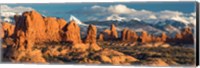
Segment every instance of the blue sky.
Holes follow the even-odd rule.
[[[114,18],[112,17],[116,17],[130,19],[135,19],[135,18],[143,20],[156,19],[173,19],[182,21],[187,22],[192,22],[194,18],[196,18],[195,6],[195,2],[131,2],[127,3],[127,2],[122,3],[118,2],[119,3],[63,3],[55,4],[57,3],[41,4],[5,4],[11,8],[15,8],[20,6],[26,8],[28,7],[33,9],[36,10],[42,14],[46,16],[51,16],[63,18],[67,20],[69,19],[70,15],[73,15],[79,19],[83,21],[94,20],[109,20]],[[190,17],[192,16],[193,18]]]

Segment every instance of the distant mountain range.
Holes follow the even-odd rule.
[[[173,20],[160,20],[148,22],[141,20],[137,19],[125,20],[113,20],[97,21],[87,21],[83,22],[77,18],[75,16],[71,15],[69,21],[73,20],[77,21],[76,22],[80,27],[81,28],[81,32],[83,33],[87,31],[87,28],[89,24],[93,24],[96,25],[97,29],[98,29],[98,33],[99,33],[106,29],[110,29],[110,26],[112,23],[116,25],[117,29],[118,32],[122,31],[124,28],[128,28],[133,30],[137,32],[140,32],[144,30],[147,31],[152,34],[157,35],[161,34],[162,32],[166,32],[168,34],[173,37],[175,34],[180,32],[183,28],[188,27],[192,28],[194,31],[194,27],[195,25],[191,23],[192,24],[187,24],[179,21]],[[14,18],[12,17],[9,18],[12,20],[14,20]],[[2,17],[0,18],[4,18],[6,17]]]
[[[131,18],[125,16],[121,16],[117,14],[113,14],[111,15],[104,18],[106,19],[102,20],[95,20],[85,21],[83,22],[74,16],[72,15],[70,16],[69,21],[71,20],[75,20],[77,24],[81,27],[82,32],[86,32],[87,28],[89,24],[93,24],[97,26],[98,32],[100,32],[106,29],[109,29],[112,23],[116,25],[117,29],[119,32],[125,28],[128,28],[136,31],[137,32],[141,32],[143,30],[148,31],[148,32],[156,35],[162,33],[162,32],[166,32],[166,33],[174,35],[174,33],[180,32],[180,30],[186,27],[189,27],[193,29],[193,31],[195,26],[195,21],[192,16],[192,19],[189,18],[191,17],[185,18],[181,18],[181,16],[172,16],[172,18],[162,19],[154,19],[154,16],[146,17],[143,19],[135,17]],[[17,14],[19,14],[19,16],[22,12],[26,11],[35,10],[30,7],[23,7],[21,6],[12,8],[6,5],[1,5],[0,8],[3,9],[0,13],[2,21],[14,22],[14,20],[13,16]],[[125,8],[128,9],[126,6],[122,5],[115,5],[119,7],[120,6]],[[172,11],[164,11],[164,13],[169,13]],[[101,6],[96,6],[96,8],[102,8]],[[129,10],[133,13],[136,13],[131,10]],[[96,11],[98,9],[94,10]],[[192,15],[195,16],[195,14]],[[145,11],[140,11],[143,12]],[[140,16],[143,17],[145,16]],[[136,15],[138,14],[134,14]],[[160,16],[162,16],[161,14]]]
[[[114,23],[118,29],[118,31],[120,31],[125,28],[127,28],[137,31],[135,32],[140,32],[143,30],[149,31],[148,32],[156,35],[157,34],[161,34],[159,33],[165,32],[169,34],[173,34],[174,36],[174,33],[181,32],[179,31],[186,27],[189,27],[193,29],[195,25],[191,24],[186,24],[182,22],[173,20],[161,20],[156,22],[148,23],[144,21],[140,20],[142,21],[131,19],[133,20],[127,21],[119,21],[117,20],[113,21],[115,20],[105,21],[88,21],[84,23],[89,24],[94,24],[98,26],[104,26],[104,28],[102,30],[110,27],[111,24]]]

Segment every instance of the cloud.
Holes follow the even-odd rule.
[[[116,20],[116,18],[119,19],[124,19],[129,20],[134,19],[138,19],[146,21],[154,20],[150,22],[155,22],[157,20],[174,20],[182,22],[186,24],[190,24],[191,23],[195,25],[196,21],[195,23],[196,17],[196,12],[195,12],[188,14],[178,11],[165,10],[157,12],[155,12],[147,10],[137,10],[133,8],[130,8],[125,5],[121,4],[117,4],[119,5],[111,5],[107,7],[96,5],[92,6],[91,9],[92,9],[92,14],[97,15],[96,17],[99,19],[110,20]],[[91,10],[89,10],[87,11],[91,11]],[[102,18],[103,17],[105,18]]]
[[[135,9],[131,9],[124,5],[120,4],[116,5],[112,6],[114,5],[112,5],[107,8],[108,11],[116,14],[128,14],[136,12],[135,11]]]
[[[182,22],[186,24],[190,24],[191,23],[195,25],[196,25],[196,12],[189,13],[185,13],[178,11],[165,10],[157,12],[155,12],[143,9],[141,10],[137,10],[133,8],[130,8],[125,5],[121,4],[116,4],[118,5],[111,5],[106,7],[104,6],[96,5],[89,7],[88,7],[81,9],[74,10],[65,12],[63,10],[63,13],[70,15],[72,14],[73,15],[79,16],[83,21],[94,20],[128,20],[135,19],[142,20],[149,23],[154,23],[158,21],[159,20],[174,20]],[[33,8],[29,7],[17,6],[19,7],[10,7],[6,5],[1,5],[0,8],[1,9],[0,12],[2,16],[12,16],[16,14],[17,13],[21,13],[25,11],[35,10]]]
[[[1,10],[0,14],[1,12],[1,16],[8,16],[6,17],[14,16],[16,14],[20,14],[26,11],[28,11],[35,10],[33,8],[29,7],[18,6],[16,7],[10,7],[7,5],[0,5],[0,10],[1,8],[0,12]]]
[[[196,17],[196,12],[193,12],[189,15]]]

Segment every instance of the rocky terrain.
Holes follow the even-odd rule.
[[[73,19],[68,22],[61,18],[49,17],[44,17],[36,11],[29,11],[24,13],[21,15],[14,15],[15,22],[14,24],[7,22],[1,22],[1,37],[3,41],[2,47],[3,57],[3,62],[22,63],[57,63],[62,64],[60,63],[77,64],[101,64],[124,65],[141,65],[160,66],[183,65],[194,65],[194,53],[193,49],[194,43],[193,32],[191,28],[183,28],[181,32],[176,34],[175,37],[169,37],[164,31],[160,36],[150,34],[146,31],[142,31],[139,35],[138,32],[128,28],[124,28],[120,33],[117,31],[117,26],[114,24],[110,25],[110,29],[106,29],[99,33],[97,27],[93,24],[89,24],[87,27],[87,32],[82,33],[87,35],[83,37],[80,26]],[[186,48],[191,47],[193,48]]]

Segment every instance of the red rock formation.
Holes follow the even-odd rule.
[[[113,39],[117,39],[118,38],[118,34],[116,28],[114,24],[112,24],[110,29],[111,31],[111,38]]]
[[[182,36],[183,34],[183,42],[188,43],[194,43],[194,39],[192,31],[190,28],[185,28],[183,31]]]
[[[35,39],[38,39],[34,42],[39,43],[53,41],[61,41],[62,39],[63,32],[62,30],[67,23],[66,22],[64,19],[58,19],[51,17],[46,17],[46,18],[41,16],[38,12],[34,11],[30,11],[32,12],[26,12],[21,16],[17,16],[19,15],[14,16],[16,23],[17,28],[16,29],[15,31],[21,30],[25,31],[26,27],[24,26],[28,26],[26,25],[28,24],[31,25],[27,27],[29,28],[30,27],[31,29],[35,33],[34,37],[35,35]],[[27,17],[30,17],[30,19],[29,21]],[[29,22],[26,24],[25,22]],[[27,21],[24,21],[25,20]]]
[[[182,34],[181,33],[177,33],[175,37],[175,39],[181,39],[182,38]]]
[[[121,34],[121,37],[123,41],[125,41],[127,37],[127,34],[126,36],[128,29],[129,28],[125,28],[125,30],[124,28]]]
[[[67,22],[63,19],[59,18],[58,20],[57,18],[57,22],[59,25],[59,30],[60,40],[62,41],[66,40],[63,38],[65,33],[64,31],[67,25]],[[64,29],[64,30],[63,31],[63,29]]]
[[[59,30],[62,30],[64,27],[64,25],[65,27],[67,23],[64,19],[60,18],[61,19],[57,19],[57,23],[59,24]]]
[[[108,29],[107,29],[103,31],[104,40],[110,40],[111,38],[111,31]]]
[[[161,36],[161,38],[162,42],[166,42],[167,37],[168,38],[166,34],[166,33],[163,32]]]
[[[10,24],[12,23],[5,22],[3,24],[2,22],[2,26],[3,32],[4,32],[6,36],[3,37],[9,37],[13,36],[15,27],[15,25]]]
[[[96,51],[101,49],[101,47],[99,47],[96,43],[96,39],[97,31],[96,26],[92,25],[89,25],[87,33],[87,36],[85,40],[85,43],[89,45],[90,46],[90,50],[95,50]]]
[[[155,38],[155,42],[165,42],[161,39],[163,38],[157,37]],[[153,40],[152,39],[152,41],[153,41]]]
[[[43,18],[38,12],[34,11],[29,11],[31,12],[24,12],[22,16],[19,16],[15,17],[16,22],[16,26],[15,30],[16,32],[15,37],[17,45],[24,46],[26,45],[26,48],[31,49],[35,42],[43,42],[47,40],[46,36],[47,36],[45,32],[46,31],[46,27],[45,27],[46,25],[43,19]],[[22,47],[22,49],[25,48],[25,47]]]
[[[96,39],[97,31],[96,26],[92,25],[89,25],[87,35],[85,41],[85,43],[96,43]]]
[[[185,29],[184,27],[182,34],[185,35],[192,34],[192,30],[191,29],[186,27]]]
[[[102,32],[103,36],[104,36],[104,40],[116,40],[118,38],[118,34],[116,28],[114,24],[112,24],[110,29],[107,29]]]
[[[122,41],[130,41],[128,42],[132,41],[130,42],[136,42],[138,38],[137,34],[135,34],[137,33],[133,31],[126,28],[122,31],[121,37],[122,35]]]
[[[19,20],[20,16],[21,15],[14,15],[15,24],[17,22],[19,22],[20,18]]]
[[[40,55],[39,54],[35,55],[35,54],[34,50],[32,48],[35,42],[42,42],[46,40],[46,36],[45,32],[46,28],[45,26],[46,26],[44,22],[43,18],[38,12],[34,11],[29,11],[31,12],[24,12],[22,16],[16,17],[15,18],[16,22],[15,33],[15,45],[12,46],[11,50],[8,50],[8,54],[12,54],[8,56],[11,57],[15,56],[19,58],[14,58],[14,61],[15,59],[18,63],[18,60],[22,60],[24,58],[22,57],[27,57],[27,56],[31,57],[35,56],[35,57],[38,56],[39,59],[34,58],[30,58],[31,61],[36,62],[36,61],[39,62],[45,62],[44,60],[40,60],[44,58]],[[33,53],[34,53],[34,54],[30,54]],[[40,52],[36,52],[38,53]],[[41,55],[41,51],[40,53]]]
[[[60,28],[59,25],[60,27],[59,23],[58,23],[56,18],[50,17],[46,17],[48,18],[44,18],[44,19],[46,26],[46,31],[45,29],[46,33],[45,31],[46,36],[49,36],[45,38],[48,39],[50,41],[55,41],[56,42],[61,41],[61,38],[59,32]]]
[[[127,34],[127,40],[129,41],[136,42],[138,38],[137,34],[135,34],[137,33],[131,30],[128,30],[126,36]]]
[[[31,12],[26,12],[22,15],[26,18],[25,25],[26,28],[27,26],[27,31],[31,30],[30,31],[30,34],[32,31],[33,34],[31,35],[36,37],[34,38],[38,40],[35,40],[35,42],[41,42],[46,41],[46,36],[47,36],[45,32],[46,31],[46,27],[44,26],[46,26],[45,21],[44,21],[42,16],[40,16],[42,15],[35,11],[29,11]]]
[[[24,35],[24,36],[26,39],[27,40],[31,39],[35,41],[31,41],[34,43],[40,43],[52,41],[56,41],[57,42],[62,40],[62,36],[64,32],[62,30],[67,23],[66,22],[64,19],[58,19],[51,17],[46,17],[46,18],[41,16],[38,12],[34,11],[29,11],[31,12],[24,12],[22,16],[16,15],[15,14],[14,18],[16,22],[15,35],[15,36],[17,40],[20,36],[21,35],[25,34]]]
[[[0,38],[4,38],[4,33],[3,28],[1,23],[0,25]]]
[[[174,39],[172,40],[175,40],[170,42],[183,43],[194,43],[194,38],[192,32],[190,28],[184,28],[181,33],[177,33]]]
[[[99,36],[98,40],[100,41],[104,41],[104,37],[103,33],[100,33]]]
[[[80,27],[76,24],[74,20],[72,20],[72,22],[71,20],[69,24],[67,24],[66,28],[64,28],[66,32],[65,31],[64,37],[65,35],[64,39],[65,41],[73,44],[82,43],[80,33]]]
[[[143,43],[147,43],[151,41],[151,35],[147,35],[149,34],[145,31],[142,31],[142,35],[140,36],[142,44]]]

